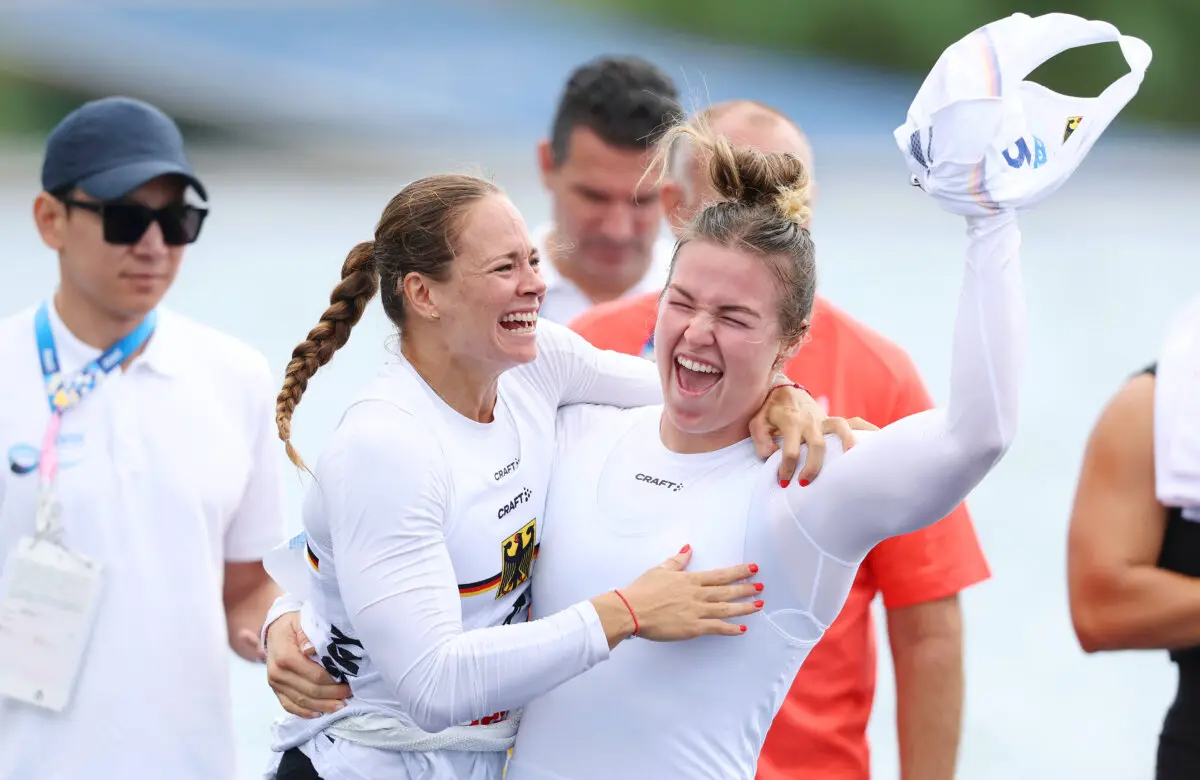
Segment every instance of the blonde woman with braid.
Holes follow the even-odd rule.
[[[558,406],[582,402],[635,406],[662,400],[655,370],[645,360],[595,349],[566,329],[537,319],[545,285],[522,216],[493,184],[475,177],[446,175],[415,181],[388,203],[372,240],[351,250],[322,321],[294,351],[279,398],[278,429],[295,464],[304,463],[290,444],[291,417],[311,377],[346,341],[369,301],[380,290],[384,312],[400,332],[400,350],[350,404],[314,470],[315,481],[302,506],[308,579],[298,625],[316,649],[321,667],[300,657],[294,613],[271,626],[271,618],[296,604],[283,601],[268,619],[271,682],[292,714],[277,724],[275,749],[283,753],[278,778],[500,778],[515,729],[510,710],[601,663],[631,634],[665,642],[716,634],[724,642],[742,641],[740,621],[757,610],[750,562],[691,572],[686,540],[636,576],[529,623],[529,580],[543,531]],[[771,453],[771,434],[785,428],[790,459],[779,475],[790,479],[802,442],[824,443],[819,425],[812,425],[815,402],[790,386],[783,392],[758,392],[764,455]],[[315,717],[303,706],[305,681],[327,674],[354,693],[344,708]]]

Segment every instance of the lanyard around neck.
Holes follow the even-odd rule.
[[[63,376],[49,318],[48,304],[43,302],[35,316],[35,336],[51,415],[44,435],[39,461],[39,489],[36,528],[37,538],[61,544],[62,528],[60,516],[61,508],[54,489],[58,468],[57,444],[63,413],[79,404],[96,386],[98,380],[113,371],[141,348],[154,332],[157,320],[157,313],[152,311],[138,327],[70,377]]]
[[[153,311],[131,332],[111,346],[99,356],[87,364],[72,377],[64,377],[60,370],[59,358],[50,324],[48,304],[44,301],[35,315],[35,330],[39,357],[45,382],[47,397],[51,411],[60,414],[77,405],[94,389],[98,380],[118,367],[145,344],[155,330],[158,312]]]

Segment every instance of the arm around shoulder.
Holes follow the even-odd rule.
[[[403,708],[423,730],[436,731],[495,712],[518,707],[607,658],[609,645],[594,608],[584,603],[538,621],[465,631],[457,579],[446,538],[452,488],[449,470],[470,464],[449,464],[435,437],[421,421],[384,403],[338,433],[344,440],[318,467],[341,595],[356,632]]]
[[[637,356],[599,349],[570,329],[552,322],[538,321],[538,359],[532,367],[551,400],[558,406],[573,403],[601,404],[627,408],[657,404],[662,400],[661,382],[655,364]]]

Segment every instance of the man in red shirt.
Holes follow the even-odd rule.
[[[896,677],[898,736],[902,780],[952,780],[955,774],[963,696],[962,618],[957,593],[991,576],[965,505],[929,528],[880,543],[865,560],[842,612],[809,656],[769,732],[758,766],[758,780],[869,780],[870,770],[866,732],[875,691],[875,634],[870,606],[877,592],[883,594]],[[828,406],[828,415],[862,418],[881,426],[932,407],[932,402],[912,361],[903,349],[818,296],[811,321],[810,340],[784,370]],[[795,154],[811,167],[812,152],[800,128],[776,110],[754,101],[736,101],[715,105],[706,112],[712,127],[739,145]],[[596,306],[572,322],[571,327],[598,347],[647,356],[651,352],[658,293],[649,293]],[[708,196],[698,165],[681,142],[670,164],[670,182],[661,192],[668,217],[676,231]]]

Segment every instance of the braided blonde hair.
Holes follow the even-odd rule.
[[[330,304],[305,340],[294,348],[277,401],[276,418],[278,434],[293,465],[307,469],[291,442],[291,422],[295,410],[313,375],[333,358],[335,352],[347,343],[352,327],[359,322],[372,298],[381,291],[383,311],[398,330],[403,330],[405,315],[403,280],[412,272],[440,282],[447,278],[457,242],[468,211],[476,202],[501,191],[488,180],[473,176],[453,174],[427,177],[410,183],[388,203],[377,226],[374,240],[360,243],[351,250],[342,267],[341,280],[330,295]]]

